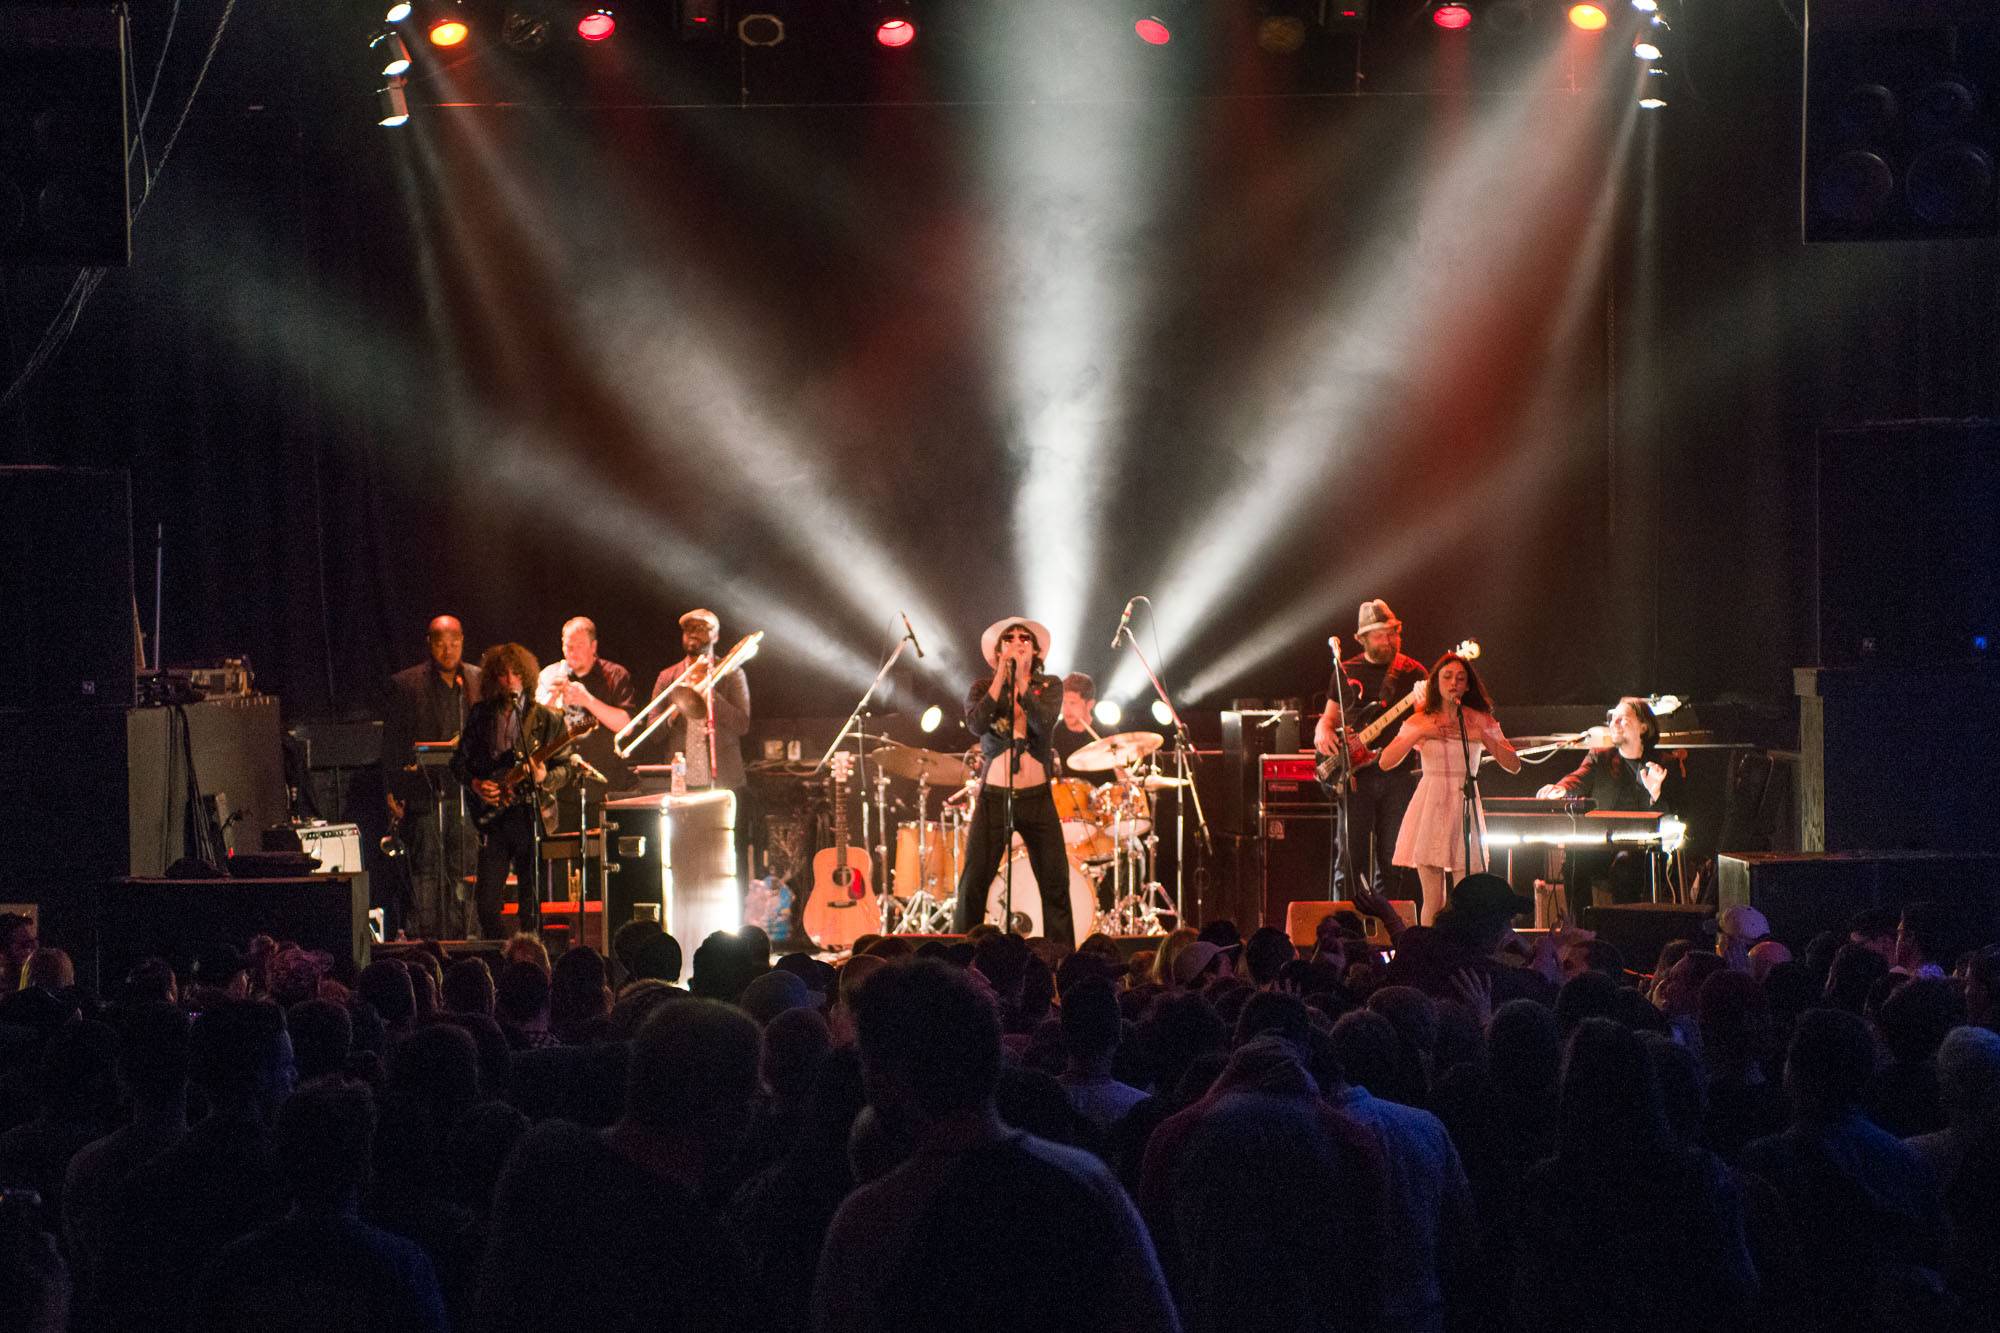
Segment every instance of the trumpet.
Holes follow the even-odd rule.
[[[628,759],[656,730],[683,712],[680,704],[668,702],[670,695],[684,686],[692,690],[707,706],[714,689],[725,677],[756,655],[766,632],[760,630],[742,638],[720,659],[700,658],[638,712],[614,738],[614,749],[620,758]]]

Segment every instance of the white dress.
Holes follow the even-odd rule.
[[[1463,823],[1466,769],[1465,758],[1468,749],[1475,774],[1483,754],[1483,745],[1475,740],[1463,747],[1457,738],[1420,740],[1415,748],[1421,761],[1421,778],[1404,815],[1394,849],[1393,863],[1405,867],[1444,867],[1458,877],[1468,873]],[[1471,871],[1487,870],[1483,811],[1475,800]]]

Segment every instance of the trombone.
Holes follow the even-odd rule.
[[[665,702],[675,690],[685,687],[695,692],[706,706],[716,685],[725,677],[756,655],[765,633],[760,630],[742,638],[719,660],[701,659],[657,695],[619,731],[614,739],[614,750],[620,758],[627,759],[661,726],[682,712],[680,704]],[[712,662],[696,680],[685,679]]]

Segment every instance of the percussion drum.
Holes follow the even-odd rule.
[[[1017,838],[1010,855],[1013,868],[1012,909],[1021,933],[1031,937],[1045,934],[1045,917],[1042,906],[1042,896],[1027,855]],[[1075,938],[1064,942],[1071,947],[1094,929],[1096,915],[1096,898],[1094,885],[1072,855],[1066,859],[1068,895]],[[1002,912],[1007,890],[1007,863],[1003,863],[987,895],[985,920],[1007,928]]]
[[[905,822],[897,830],[892,882],[896,897],[907,899],[920,890],[928,890],[936,899],[951,896],[963,867],[966,831],[961,821],[955,819],[947,821],[927,821],[921,828],[927,848],[921,862],[919,858],[919,826],[914,822]]]
[[[1099,860],[1111,855],[1115,849],[1115,842],[1099,828],[1091,806],[1095,790],[1084,778],[1051,778],[1051,796],[1063,828],[1063,835],[1071,856],[1087,862]]]
[[[1150,796],[1143,786],[1135,782],[1126,782],[1097,788],[1092,795],[1092,810],[1098,825],[1116,841],[1148,834],[1152,828]]]

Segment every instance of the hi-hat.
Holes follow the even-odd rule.
[[[1160,748],[1164,737],[1153,732],[1129,732],[1116,734],[1088,744],[1079,749],[1065,761],[1067,769],[1083,772],[1107,771],[1121,767],[1130,767]]]

